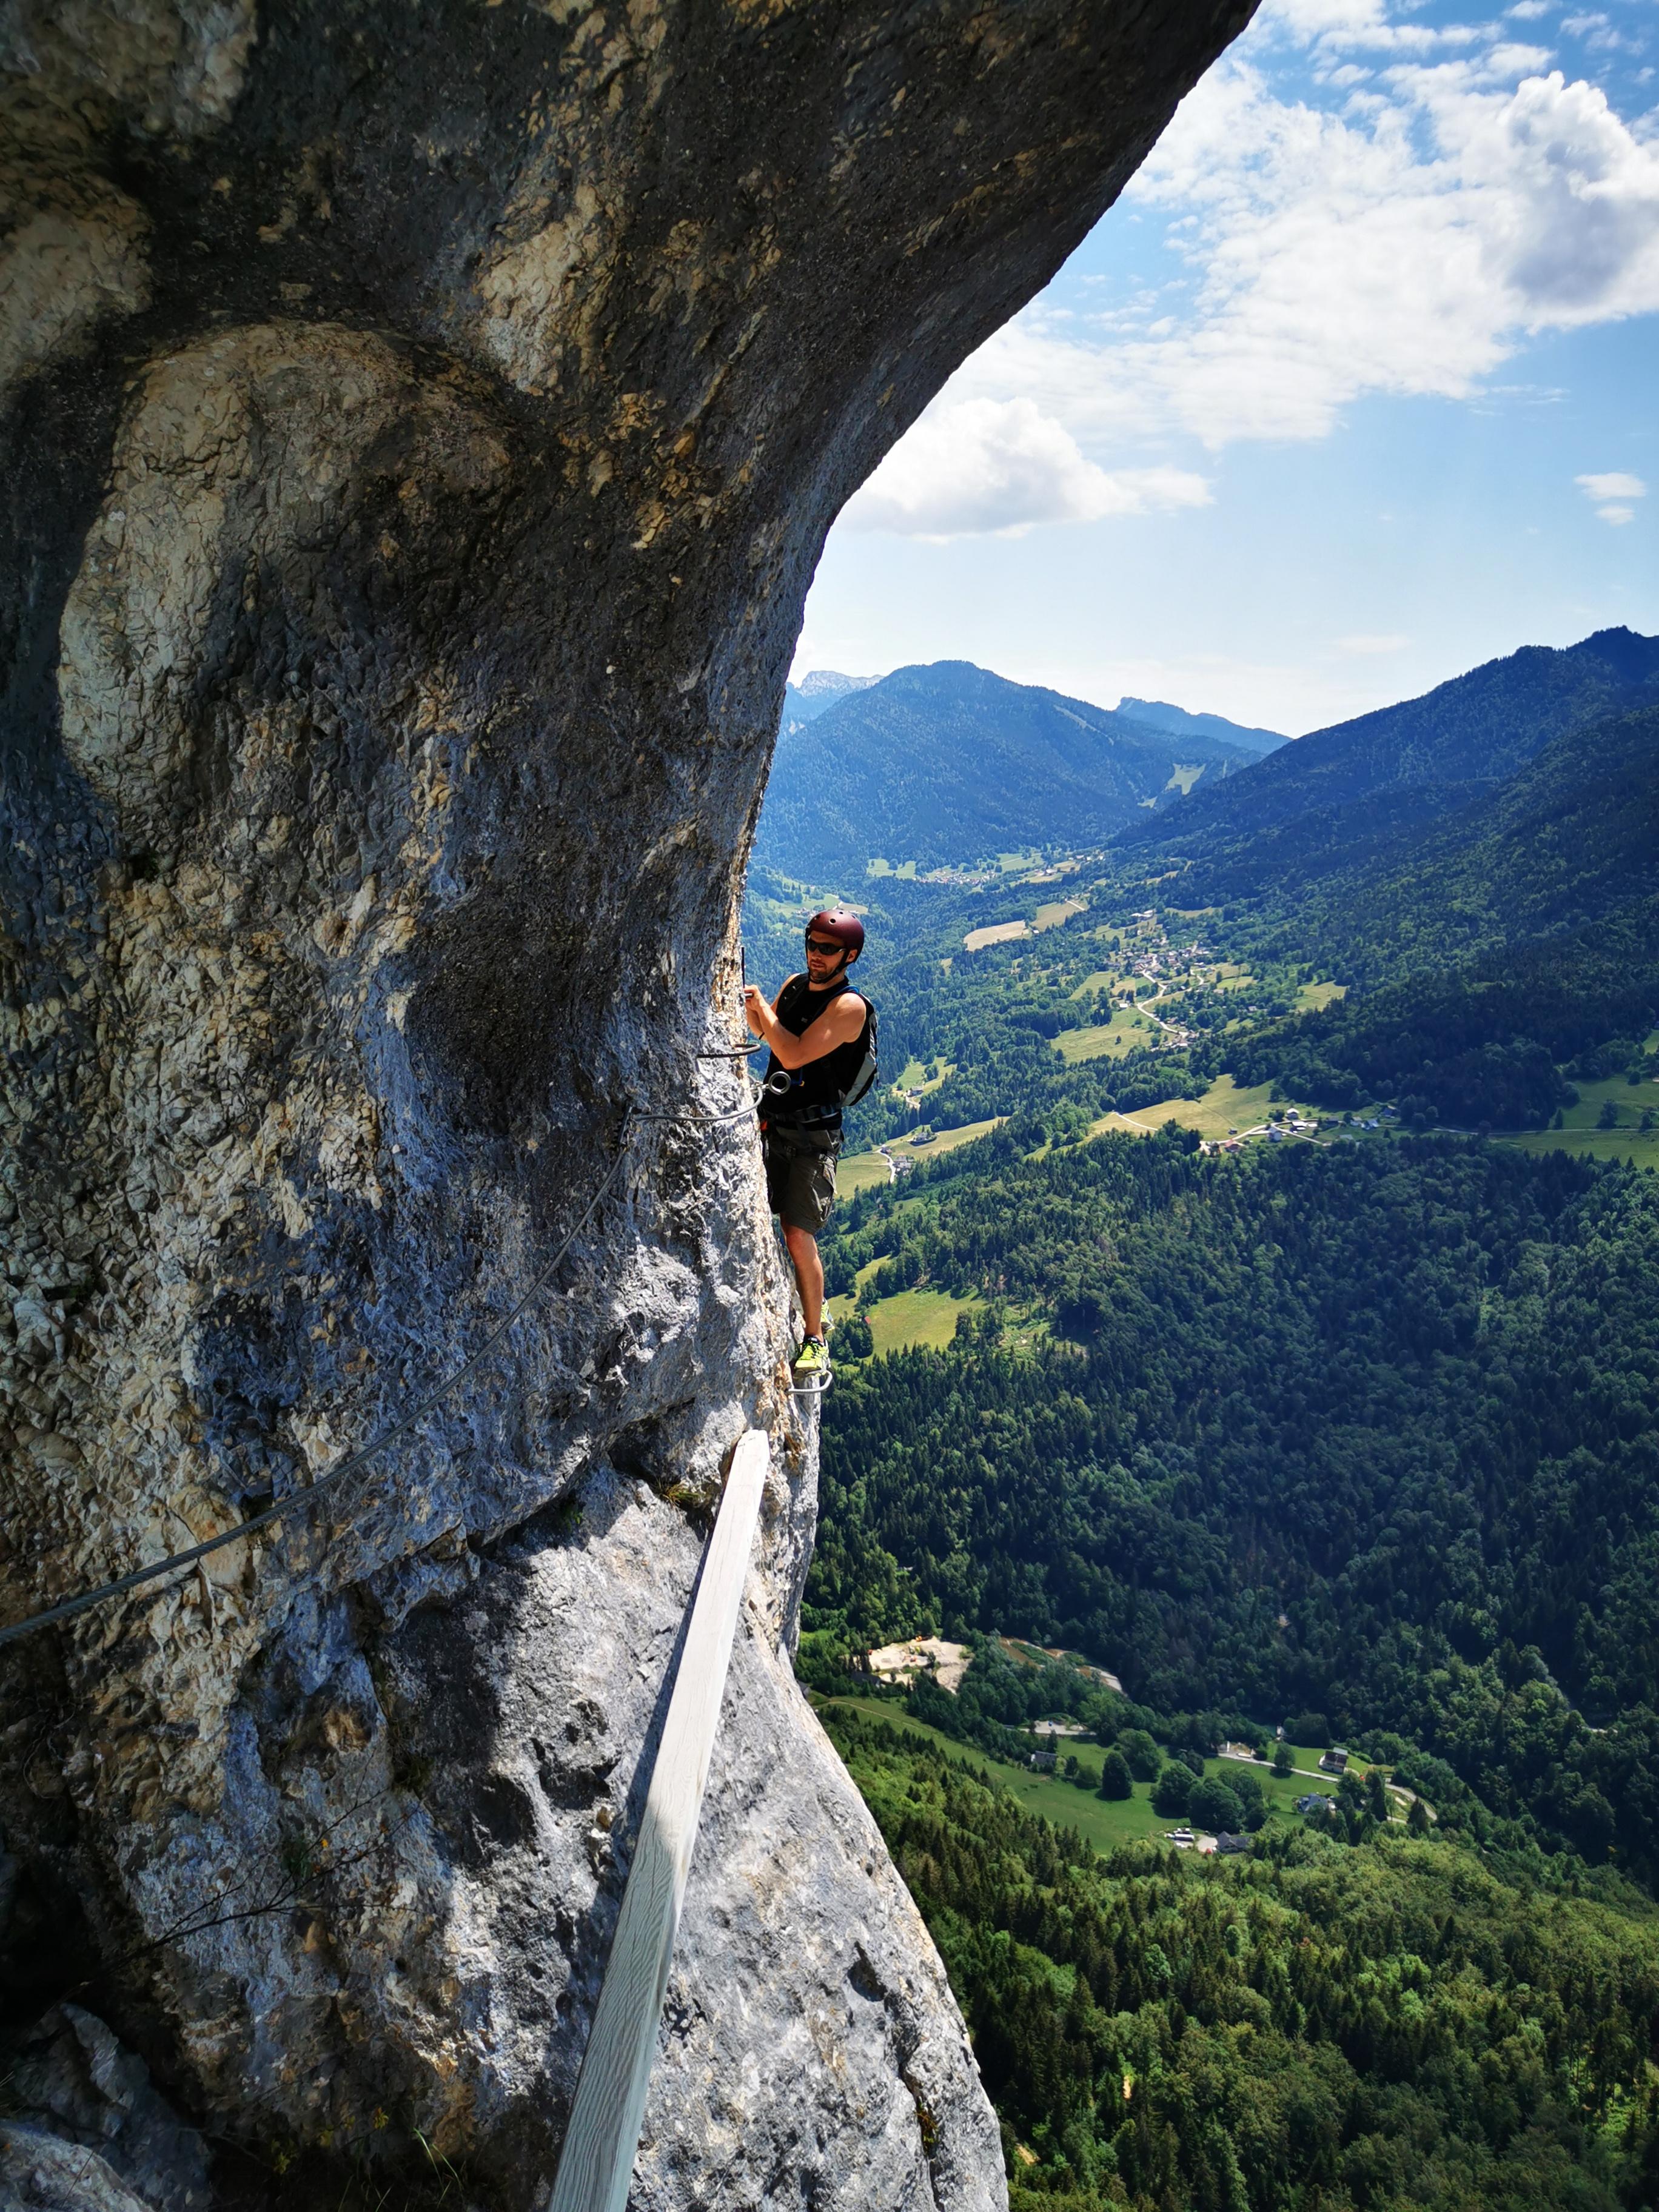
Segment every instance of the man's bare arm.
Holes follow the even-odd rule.
[[[793,1072],[807,1066],[843,1045],[855,1041],[862,1030],[867,1011],[862,999],[850,990],[838,994],[800,1036],[794,1036],[779,1023],[774,1008],[768,1006],[757,986],[745,988],[745,1015],[750,1027],[763,1037],[783,1068]]]

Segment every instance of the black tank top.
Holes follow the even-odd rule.
[[[776,1102],[768,1100],[763,1110],[768,1120],[784,1123],[799,1118],[837,1126],[842,1102],[864,1062],[871,1018],[866,1006],[865,1020],[856,1038],[791,1073],[791,1090]],[[787,982],[778,998],[775,1011],[780,1024],[792,1035],[799,1037],[840,994],[853,987],[846,977],[827,991],[812,993],[805,975],[795,975]],[[775,1054],[769,1057],[768,1077],[779,1070],[780,1064]]]

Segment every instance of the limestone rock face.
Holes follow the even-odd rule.
[[[1110,199],[1250,1],[945,0],[848,7],[838,0],[11,1],[0,19],[0,730],[5,799],[0,1156],[0,1619],[172,1553],[304,1488],[469,1360],[477,1363],[365,1470],[202,1566],[0,1652],[0,1978],[13,2031],[62,2000],[222,2147],[214,2189],[337,2203],[340,2164],[442,2175],[452,2201],[529,2205],[550,2176],[613,1920],[668,1664],[726,1449],[746,1425],[769,1430],[775,1463],[635,2187],[641,2204],[994,2206],[1003,2195],[997,2135],[927,1937],[790,1677],[786,1657],[814,1526],[813,1443],[785,1389],[785,1295],[746,1121],[631,1119],[734,1109],[735,975],[735,905],[805,586],[835,511],[964,354],[1043,281]],[[5,2186],[63,2187],[50,2107],[7,2136]],[[174,2183],[89,2147],[107,2201],[163,2202]],[[574,1228],[547,1291],[489,1341]]]

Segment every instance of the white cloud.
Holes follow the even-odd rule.
[[[1188,471],[1160,466],[1109,471],[1085,457],[1069,432],[1028,396],[1013,399],[969,398],[933,408],[888,456],[846,508],[847,526],[939,540],[969,534],[1018,535],[1039,524],[1095,521],[1109,517],[1206,505],[1212,496],[1206,479]]]
[[[1401,634],[1356,634],[1340,638],[1337,648],[1345,654],[1364,656],[1395,653],[1404,649],[1412,642],[1408,635]]]
[[[1638,499],[1646,495],[1647,486],[1644,481],[1632,474],[1623,471],[1580,474],[1574,481],[1591,501]]]
[[[1614,504],[1603,506],[1596,509],[1597,517],[1611,526],[1619,526],[1631,523],[1634,519],[1634,509],[1627,506]]]
[[[1595,86],[1541,70],[1544,50],[1503,45],[1491,33],[1484,48],[1447,60],[1395,59],[1365,88],[1329,93],[1333,106],[1276,97],[1249,61],[1224,60],[1189,95],[1125,197],[1145,215],[1161,215],[1190,280],[1092,320],[1087,313],[1062,321],[1042,301],[997,336],[959,372],[945,402],[1025,396],[1091,452],[1131,439],[1188,433],[1214,450],[1237,439],[1316,439],[1330,432],[1346,405],[1368,393],[1468,398],[1532,333],[1574,328],[1659,309],[1659,144],[1638,137]],[[1279,0],[1267,19],[1273,36],[1296,35],[1334,62],[1346,49],[1374,50],[1388,25],[1379,0]]]

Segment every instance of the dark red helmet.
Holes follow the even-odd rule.
[[[864,948],[866,939],[863,925],[855,915],[842,909],[817,911],[806,923],[805,934],[809,940],[815,936],[837,943],[844,948],[848,960],[855,959]]]

